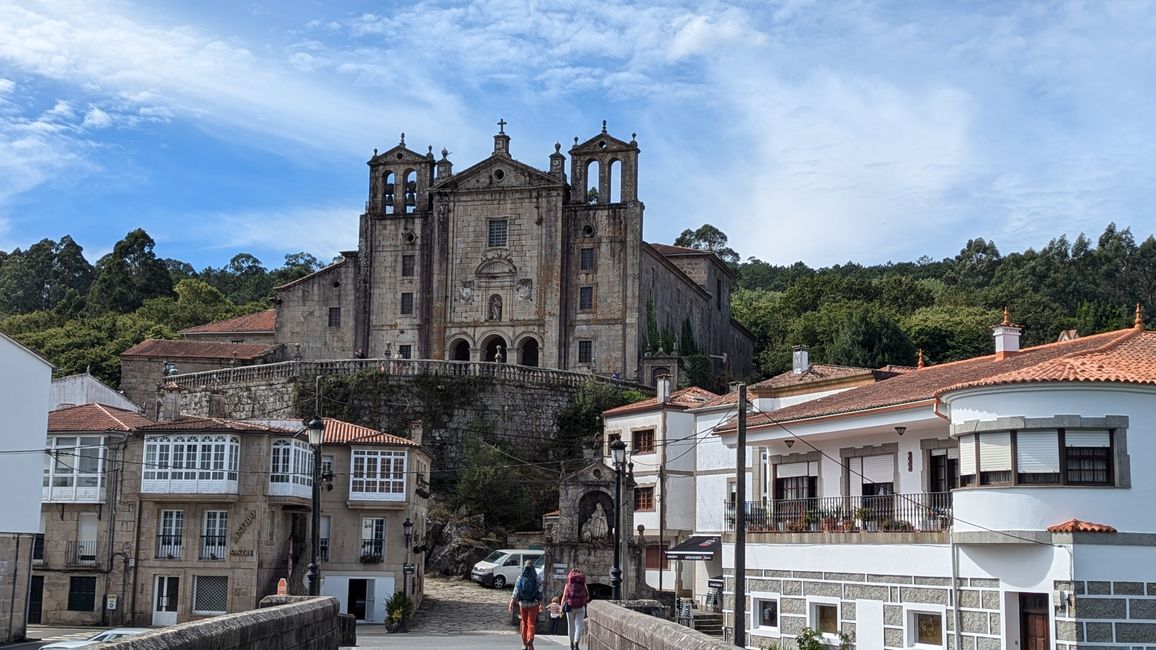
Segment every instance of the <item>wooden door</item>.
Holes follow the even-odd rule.
[[[1049,597],[1045,594],[1020,594],[1021,646],[1023,650],[1050,650],[1049,617]]]

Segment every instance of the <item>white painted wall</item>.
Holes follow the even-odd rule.
[[[0,412],[5,413],[6,425],[0,428],[0,449],[8,450],[27,449],[43,449],[45,445],[52,365],[9,338],[0,333]],[[4,499],[0,500],[0,532],[19,533],[34,533],[39,531],[40,514],[42,459],[41,454],[0,454],[0,483],[3,487]]]
[[[946,399],[953,423],[994,420],[1001,416],[1052,417],[1058,415],[1079,415],[1085,417],[1128,415],[1127,446],[1131,464],[1131,489],[1058,487],[978,487],[957,490],[953,497],[958,530],[976,530],[977,526],[1005,530],[1039,530],[1073,518],[1111,525],[1121,532],[1156,532],[1156,519],[1151,516],[1152,495],[1156,488],[1156,475],[1147,469],[1147,460],[1156,457],[1156,389],[1148,387],[1048,385],[962,391]]]
[[[372,608],[367,605],[366,622],[377,623],[384,623],[386,619],[386,602],[395,594],[395,579],[391,577],[379,577],[363,574],[347,574],[345,575],[324,575],[320,589],[322,596],[331,596],[337,598],[340,604],[340,612],[349,613],[348,593],[349,581],[353,579],[367,579],[371,581],[372,594],[366,596],[373,599]]]

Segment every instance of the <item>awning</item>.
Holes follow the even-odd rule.
[[[719,551],[721,546],[720,537],[716,535],[710,536],[694,535],[666,550],[666,558],[681,560],[699,560],[703,561],[713,559]]]

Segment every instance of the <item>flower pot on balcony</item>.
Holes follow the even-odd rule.
[[[383,559],[381,555],[369,554],[365,554],[360,557],[360,562],[362,563],[371,564],[382,563]]]

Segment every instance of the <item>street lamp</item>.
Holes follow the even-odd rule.
[[[318,550],[320,542],[319,532],[320,524],[320,472],[321,460],[320,455],[324,432],[324,425],[321,419],[315,415],[306,425],[306,429],[308,440],[313,452],[312,505],[311,558],[306,575],[310,596],[320,596],[320,580],[318,564]]]
[[[621,505],[622,501],[621,492],[622,472],[625,461],[626,446],[620,438],[612,441],[609,446],[615,471],[615,507],[614,538],[614,557],[611,575],[612,600],[621,600],[622,571],[621,566],[621,536],[620,525],[622,521]]]
[[[406,552],[406,561],[403,567],[403,595],[406,602],[409,598],[409,575],[413,568],[411,554],[411,546],[414,524],[407,515],[402,525],[405,540]],[[408,632],[407,618],[404,614],[404,607],[401,621],[401,632]]]

